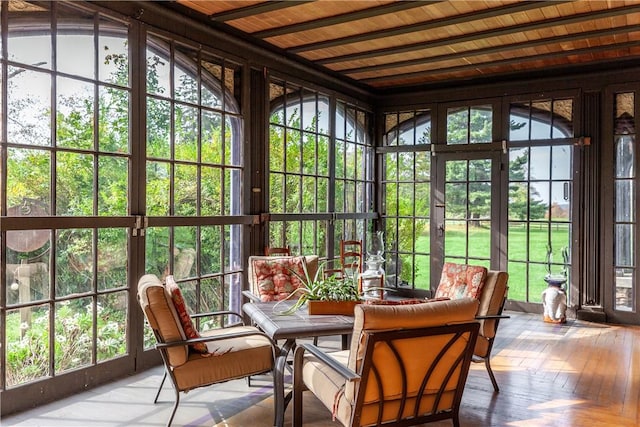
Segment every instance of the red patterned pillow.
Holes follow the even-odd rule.
[[[478,299],[484,286],[487,275],[487,270],[485,267],[462,264],[449,263],[445,263],[443,267],[440,283],[436,291],[435,298],[442,298],[444,297],[452,299],[464,298],[465,297]]]
[[[197,338],[201,337],[194,324],[188,312],[184,299],[180,290],[172,275],[168,275],[165,280],[165,287],[170,294],[177,313],[186,337],[188,339]],[[205,343],[195,343],[189,345],[193,350],[199,353],[206,354],[209,352]]]
[[[303,264],[305,261],[304,257],[296,257],[278,258],[274,257],[273,259],[258,259],[252,260],[252,269],[254,276],[254,281],[257,285],[261,301],[277,301],[285,299],[299,287],[304,287],[304,282],[299,279],[292,271],[296,272],[300,277],[304,278],[305,276]]]

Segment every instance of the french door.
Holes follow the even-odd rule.
[[[495,269],[499,268],[500,256],[506,244],[505,233],[502,233],[501,196],[501,152],[477,151],[479,152],[462,152],[440,153],[435,156],[436,170],[432,203],[433,220],[431,233],[433,237],[431,241],[431,283],[437,285],[444,262],[479,265]]]

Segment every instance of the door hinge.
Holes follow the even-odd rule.
[[[135,221],[134,226],[132,230],[132,236],[141,236],[141,237],[145,235],[145,230],[148,226],[148,217],[140,215],[136,216],[135,217]]]

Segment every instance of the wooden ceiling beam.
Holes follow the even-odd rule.
[[[498,67],[516,63],[521,64],[524,62],[539,61],[561,57],[571,56],[623,49],[628,49],[634,47],[640,46],[640,41],[630,41],[626,42],[572,50],[570,51],[562,51],[530,56],[512,58],[501,60],[488,62],[469,64],[458,66],[398,74],[398,73],[385,76],[380,76],[369,78],[364,78],[359,81],[369,83],[369,84],[414,77],[423,77],[426,75],[433,75],[450,73],[471,70],[480,70],[487,67]],[[595,64],[602,61],[598,60],[574,64],[577,66],[585,66],[591,64]],[[631,59],[633,55],[624,54],[626,59]],[[482,76],[484,77],[493,76],[491,73]],[[639,54],[634,56],[640,57]]]
[[[459,24],[509,14],[545,7],[551,5],[543,2],[533,1],[527,1],[514,4],[492,8],[481,11],[477,11],[408,25],[373,31],[360,34],[301,45],[287,49],[288,52],[297,53],[316,50],[348,44],[395,36],[415,32],[423,31],[446,26]],[[567,1],[558,1],[553,3],[556,5]]]
[[[342,14],[278,27],[252,33],[250,35],[263,39],[315,29],[349,22],[398,12],[444,1],[445,0],[437,0],[433,1],[403,1],[387,4],[365,9]]]
[[[529,48],[552,44],[567,42],[617,34],[623,34],[640,31],[640,25],[630,25],[609,29],[605,29],[539,39],[535,40],[477,49],[408,60],[399,61],[347,69],[334,70],[348,75],[381,70],[434,63],[442,61],[473,57],[474,56],[498,53],[502,52]]]
[[[247,17],[264,13],[296,6],[314,1],[315,0],[289,0],[285,1],[266,1],[262,3],[244,7],[242,7],[227,11],[214,14],[207,16],[210,20],[218,22],[224,22]]]
[[[423,42],[408,44],[403,46],[399,46],[337,56],[321,59],[314,61],[318,64],[324,65],[342,62],[358,60],[403,53],[434,47],[447,46],[452,44],[479,40],[491,37],[498,37],[510,34],[542,29],[556,26],[573,24],[581,22],[618,16],[627,14],[640,12],[640,5],[635,5],[631,6],[626,6],[594,12],[589,12],[565,17],[561,17],[525,24],[514,25],[497,29],[492,29],[458,36]]]

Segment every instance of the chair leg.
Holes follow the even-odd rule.
[[[491,381],[493,385],[494,389],[496,393],[499,392],[499,388],[493,372],[490,363],[490,358],[486,356],[485,361],[485,365]]]
[[[159,397],[161,391],[165,381],[167,377],[167,373],[165,369],[164,375],[162,379],[157,392],[154,400],[154,404],[158,402],[157,401]]]
[[[173,420],[178,407],[180,398],[178,390],[174,388],[175,394],[176,397],[174,406],[172,412],[168,421],[166,427],[170,427]]]
[[[303,359],[304,349],[302,348],[296,351],[294,357],[293,393],[293,427],[301,427],[303,418],[303,407],[302,400],[304,385],[301,376],[301,372]]]

